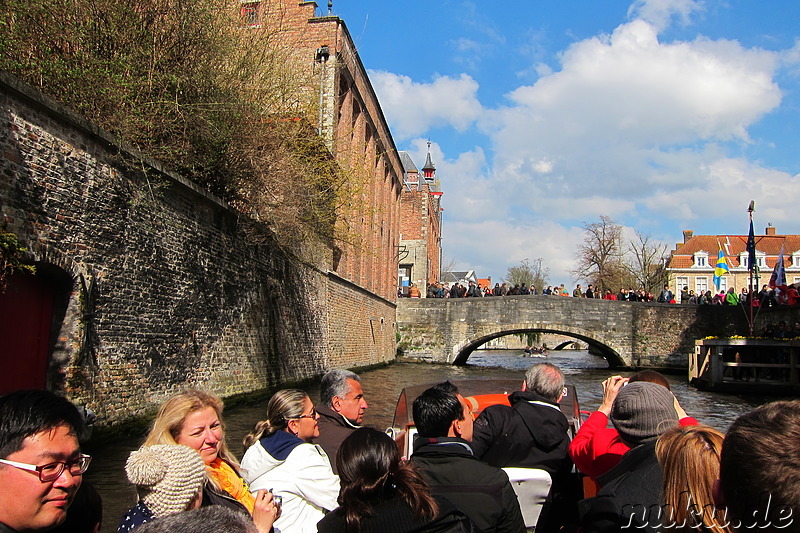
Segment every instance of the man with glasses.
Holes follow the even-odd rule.
[[[67,510],[79,487],[90,460],[89,456],[81,454],[78,438],[84,429],[84,421],[76,407],[67,400],[48,391],[18,391],[0,397],[0,533],[20,531],[46,531],[65,521]]]

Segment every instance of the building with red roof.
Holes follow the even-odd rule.
[[[732,286],[739,293],[741,288],[749,286],[749,276],[747,243],[748,235],[694,235],[692,230],[685,230],[683,243],[677,243],[668,261],[667,267],[669,288],[677,295],[685,286],[697,293],[703,293],[709,290],[716,292],[713,279],[719,250],[725,251],[729,272],[721,277],[720,290],[725,291]],[[755,235],[756,257],[758,272],[753,284],[758,288],[767,283],[783,248],[783,258],[787,283],[800,283],[800,235],[777,235],[775,227],[770,224],[765,230],[764,235]]]

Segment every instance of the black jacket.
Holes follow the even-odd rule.
[[[661,511],[662,498],[661,494],[662,472],[655,455],[655,440],[636,447],[624,454],[619,464],[598,479],[601,488],[596,497],[584,500],[579,505],[582,525],[585,533],[615,533],[624,530],[631,532],[654,533],[659,530],[664,517]]]
[[[456,508],[452,503],[441,497],[436,498],[439,508],[439,515],[430,521],[419,518],[411,508],[398,496],[375,504],[368,515],[363,516],[359,522],[359,533],[469,533],[473,531],[472,523],[466,514]],[[326,515],[317,525],[318,533],[346,533],[347,529],[346,516],[344,509],[339,507]]]
[[[411,459],[426,479],[434,495],[445,497],[468,516],[481,531],[503,533],[509,532],[520,533],[526,530],[517,498],[506,474],[500,469],[483,463],[474,456],[466,441],[456,438],[446,438],[430,439],[418,438]]]
[[[568,430],[568,421],[556,403],[548,401],[532,392],[517,391],[510,395],[509,400],[512,406],[494,405],[486,408],[475,422],[472,448],[475,455],[488,464],[499,467],[515,467],[538,468],[545,470],[554,477],[563,475],[570,470],[572,464],[568,457],[567,451],[569,443]]]

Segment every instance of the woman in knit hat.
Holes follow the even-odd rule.
[[[131,453],[126,465],[127,478],[136,486],[139,501],[123,518],[118,528],[118,533],[128,533],[138,526],[151,520],[198,507],[201,501],[201,492],[206,478],[204,462],[196,450],[181,445],[156,445],[144,447]]]

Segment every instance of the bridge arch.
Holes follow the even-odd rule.
[[[470,356],[477,348],[494,339],[504,336],[532,332],[557,334],[571,337],[587,343],[591,352],[604,357],[612,368],[625,366],[625,361],[618,351],[601,340],[591,337],[585,332],[577,332],[572,328],[562,327],[513,325],[515,326],[506,326],[497,330],[480,336],[476,338],[463,341],[453,347],[453,365],[466,365]]]

